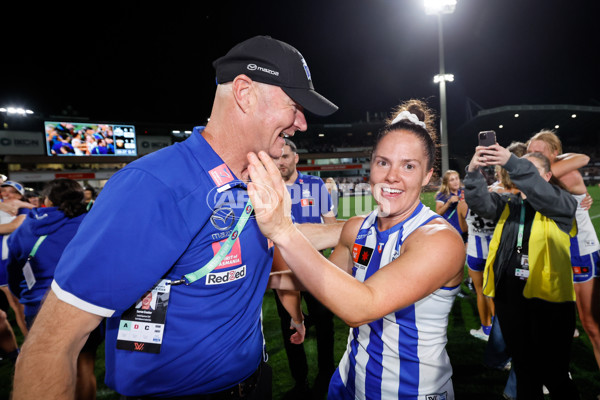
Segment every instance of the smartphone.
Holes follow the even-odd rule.
[[[491,130],[489,131],[483,131],[479,132],[479,146],[487,146],[485,147],[492,145],[496,143],[496,135],[495,131]]]

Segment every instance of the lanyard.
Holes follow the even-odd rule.
[[[42,235],[44,236],[40,236],[36,242],[29,255],[29,259],[33,258],[42,242],[46,239],[47,235]]]
[[[517,249],[516,249],[518,254],[521,254],[522,250],[522,246],[524,230],[525,214],[525,206],[522,198],[521,200],[521,205],[520,220],[518,232],[517,243]]]
[[[220,249],[209,262],[199,269],[194,272],[184,275],[182,279],[170,282],[172,286],[182,284],[189,285],[208,274],[221,263],[224,258],[229,254],[233,245],[241,233],[247,222],[253,210],[253,207],[249,199],[245,206],[243,213],[232,232],[223,244]]]

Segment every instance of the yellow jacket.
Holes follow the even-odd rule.
[[[569,234],[561,230],[557,225],[555,221],[536,212],[532,223],[528,246],[529,268],[529,275],[523,292],[524,298],[537,298],[553,302],[575,301],[575,296],[570,255],[570,236],[576,235],[576,227],[575,222]],[[510,212],[508,204],[506,204],[495,229],[489,248],[489,252],[484,271],[483,293],[487,296],[495,297],[494,265],[504,226]]]

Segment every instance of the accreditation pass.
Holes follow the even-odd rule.
[[[159,354],[161,348],[165,325],[167,308],[169,299],[171,285],[169,280],[163,279],[156,284],[153,288],[144,293],[140,299],[122,314],[117,337],[117,349]]]

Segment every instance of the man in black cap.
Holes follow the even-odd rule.
[[[266,151],[274,158],[281,156],[285,137],[307,129],[304,111],[320,115],[332,114],[338,108],[314,90],[311,74],[302,55],[290,45],[265,36],[257,36],[237,45],[214,63],[218,84],[210,119],[206,127],[197,127],[188,139],[133,162],[111,177],[59,262],[52,286],[17,362],[13,399],[72,397],[76,357],[90,332],[106,317],[106,383],[126,399],[167,398],[187,399],[270,398],[270,374],[264,363],[261,306],[271,267],[273,248],[258,229],[246,191],[248,152]],[[318,248],[332,247],[337,241],[342,225],[303,224],[302,229]],[[164,301],[165,308],[150,310],[135,309],[135,305],[148,290],[155,291]],[[299,308],[291,311],[295,320],[302,320]],[[97,252],[110,243],[115,243],[109,251]]]

